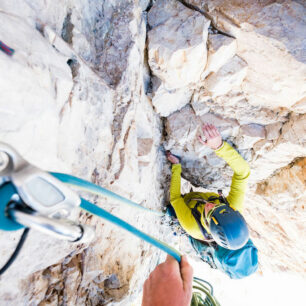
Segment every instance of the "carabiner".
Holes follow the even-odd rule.
[[[16,188],[21,199],[31,208],[41,214],[58,218],[61,218],[69,216],[72,210],[80,205],[81,201],[78,195],[68,187],[53,176],[46,172],[32,165],[22,158],[20,154],[16,150],[6,143],[0,142],[0,151],[6,155],[7,159],[5,166],[0,170],[0,176],[4,176],[6,180],[8,180],[12,182]]]
[[[14,172],[16,172],[27,166],[28,164],[15,149],[8,144],[1,142],[0,143],[0,153],[1,151],[3,158],[4,156],[3,164],[4,162],[4,167],[0,168],[0,176],[9,176]]]

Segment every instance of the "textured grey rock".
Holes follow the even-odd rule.
[[[145,205],[159,205],[164,192],[153,182],[158,182],[159,171],[156,150],[160,132],[158,120],[144,92],[143,62],[146,36],[145,17],[142,12],[143,8],[132,2],[106,1],[102,3],[91,3],[86,1],[62,2],[33,2],[29,5],[21,0],[19,7],[15,2],[16,10],[8,0],[0,3],[1,19],[5,24],[0,30],[2,40],[15,49],[15,55],[11,58],[0,52],[0,62],[6,73],[1,75],[1,103],[10,102],[1,105],[0,138],[17,148],[27,160],[44,169],[66,172],[95,182]],[[17,262],[0,281],[0,298],[3,303],[10,304],[14,301],[15,305],[48,303],[77,305],[96,304],[119,300],[127,294],[138,295],[143,280],[133,279],[133,270],[142,271],[145,278],[149,266],[154,265],[159,254],[155,249],[151,262],[140,256],[141,250],[151,253],[149,245],[142,247],[139,239],[125,235],[98,219],[76,211],[72,217],[96,227],[96,239],[90,246],[82,245],[77,246],[51,239],[37,232],[32,233]],[[0,237],[2,265],[12,251],[19,233],[5,234],[1,232]],[[99,277],[105,278],[117,274],[121,288],[104,290],[104,283]],[[146,164],[139,164],[138,151],[144,138],[153,140],[144,153]],[[112,211],[121,213],[125,220],[131,222],[137,218],[126,209],[111,206]],[[110,206],[107,200],[97,199],[97,205]],[[144,227],[151,223],[144,221]],[[129,286],[131,280],[133,288]]]
[[[287,0],[279,2],[238,0],[231,1],[221,0],[206,2],[199,0],[186,0],[186,2],[203,10],[211,17],[218,29],[235,37],[237,41],[237,55],[246,61],[249,67],[248,72],[242,87],[250,104],[274,108],[279,107],[294,108],[295,103],[300,103],[299,112],[305,112],[305,104],[300,102],[305,98],[305,83],[304,79],[306,66],[304,30],[305,26],[306,7],[296,1]]]
[[[303,221],[305,198],[305,168],[306,162],[305,158],[299,158],[286,167],[278,169],[272,177],[256,185],[256,191],[258,206],[257,210],[248,209],[249,218],[252,228],[256,229],[254,236],[259,238],[256,239],[258,247],[262,250],[262,263],[267,267],[275,271],[282,271],[286,274],[287,271],[295,271],[301,276],[305,274],[304,260],[305,246],[301,241],[305,239],[305,226]],[[256,222],[256,217],[262,213],[260,212],[264,212],[265,217],[271,221],[260,225]],[[271,260],[270,250],[278,254]],[[265,235],[269,233],[272,235]]]
[[[236,53],[237,48],[237,44],[235,39],[221,34],[208,34],[208,57],[206,67],[201,77],[203,79],[211,73],[216,72],[233,57]]]
[[[149,64],[153,74],[160,78],[168,89],[173,89],[183,87],[198,81],[205,67],[207,58],[206,43],[208,32],[208,28],[210,21],[198,12],[189,9],[176,1],[172,0],[170,1],[157,1],[154,5],[152,11],[149,12],[149,22],[152,28],[148,33],[148,44]],[[160,15],[154,23],[150,22],[156,15]]]
[[[278,139],[281,133],[282,123],[280,122],[279,122],[272,124],[268,125],[265,127],[267,135],[267,140],[273,140]]]
[[[188,88],[180,88],[171,90],[167,90],[163,84],[155,91],[152,103],[157,113],[164,117],[168,116],[172,113],[180,109],[190,102],[192,94],[192,90]]]
[[[243,59],[238,56],[236,56],[224,64],[217,72],[212,74],[205,79],[204,85],[207,90],[211,93],[212,97],[215,97],[227,94],[231,89],[237,89],[242,83],[247,74],[247,63]]]

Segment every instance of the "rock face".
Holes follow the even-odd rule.
[[[236,54],[237,45],[235,39],[221,34],[211,34],[208,38],[208,52],[209,50],[206,68],[201,77],[203,79],[211,73],[216,72],[228,61]]]
[[[237,56],[235,56],[224,64],[218,71],[207,77],[204,84],[205,88],[209,91],[213,98],[219,96],[229,93],[228,92],[232,89],[241,85],[242,82],[246,76],[247,72],[247,64],[244,60]]]
[[[304,192],[298,187],[299,192],[287,191],[287,177],[279,173],[288,173],[289,169],[295,173],[304,171],[300,161],[297,166],[290,165],[294,160],[305,155],[305,104],[305,73],[306,63],[304,42],[300,37],[301,29],[305,23],[305,6],[295,1],[281,1],[277,3],[248,1],[217,1],[206,2],[196,1],[181,1],[187,7],[203,14],[211,19],[212,25],[208,37],[208,57],[206,67],[198,83],[187,86],[193,92],[190,103],[182,109],[178,106],[176,111],[166,118],[166,136],[165,147],[182,157],[183,177],[193,184],[192,188],[216,190],[220,188],[228,190],[232,173],[228,167],[209,150],[198,143],[197,138],[200,133],[200,125],[205,122],[216,125],[225,139],[236,148],[251,165],[250,189],[247,196],[246,207],[246,215],[253,234],[253,238],[260,248],[264,249],[261,270],[265,272],[265,267],[274,270],[304,272],[303,263],[303,251],[298,250],[298,246],[302,243],[303,235],[299,238],[294,234],[306,229],[301,224],[302,208],[290,208],[289,203],[300,202]],[[262,186],[269,186],[273,183],[275,187],[274,202],[280,197],[282,203],[287,203],[283,211],[275,217],[275,211],[269,211],[269,196],[260,192]],[[281,254],[286,252],[285,239],[291,247],[286,256]],[[273,225],[277,228],[270,239],[266,233],[271,233]],[[291,256],[296,258],[295,263],[285,263]],[[291,209],[295,218],[288,220],[286,215],[291,213]],[[271,260],[271,250],[279,259]],[[298,174],[298,186],[304,185]],[[272,240],[265,244],[265,239]],[[269,220],[275,218],[271,225]]]
[[[263,265],[268,266],[275,271],[296,271],[302,274],[306,272],[304,263],[305,259],[305,246],[300,242],[306,238],[303,223],[303,217],[305,209],[306,158],[299,158],[287,166],[279,170],[269,179],[257,184],[256,191],[256,201],[259,205],[255,210],[249,209],[248,211],[252,225],[256,230],[255,236],[258,244],[263,251],[261,256]],[[255,218],[260,214],[265,214],[265,218],[271,222],[265,222],[259,227]],[[278,252],[273,261],[269,259],[269,251]],[[265,233],[271,233],[270,237]],[[286,246],[280,248],[279,245]]]
[[[297,1],[262,1],[258,3],[254,1],[241,0],[225,1],[221,0],[205,2],[198,0],[187,0],[186,3],[193,5],[199,9],[205,11],[212,19],[217,28],[236,38],[237,42],[237,54],[248,63],[248,71],[247,76],[242,86],[249,103],[253,105],[268,106],[272,108],[285,107],[294,111],[305,112],[305,102],[302,102],[305,97],[305,41],[303,31],[305,24],[305,6]]]
[[[70,173],[92,181],[147,206],[159,208],[163,192],[159,184],[160,163],[157,150],[160,140],[160,123],[145,95],[145,83],[144,54],[146,35],[145,12],[138,2],[106,1],[94,4],[89,1],[42,2],[19,1],[13,5],[10,1],[2,1],[0,5],[0,15],[4,25],[0,31],[1,40],[16,50],[12,58],[0,51],[1,108],[0,139],[13,145],[27,160],[44,169]],[[122,232],[101,220],[77,210],[72,217],[96,228],[96,239],[89,245],[75,245],[53,239],[33,230],[17,261],[0,279],[0,304],[33,305],[43,304],[82,305],[88,304],[95,305],[120,300],[127,295],[131,299],[138,294],[149,267],[155,265],[159,252],[144,244],[140,240]],[[146,231],[146,225],[156,224],[157,220],[151,218],[149,223],[144,216],[139,223],[137,212],[133,215],[125,208],[120,208],[106,199],[90,199]],[[21,233],[8,233],[0,232],[1,254],[0,265],[1,267],[12,252]],[[133,270],[142,271],[143,278],[134,277]],[[150,258],[144,255],[151,252]]]
[[[304,250],[299,247],[303,242],[303,234],[296,234],[305,230],[302,219],[304,207],[303,203],[305,179],[301,177],[304,171],[303,158],[291,164],[295,159],[305,155],[305,111],[303,107],[305,99],[305,45],[296,31],[305,23],[305,7],[295,1],[282,1],[278,3],[264,2],[258,3],[246,1],[215,1],[204,4],[204,1],[185,1],[186,5],[211,17],[214,33],[208,36],[208,63],[201,80],[194,89],[191,105],[167,117],[166,128],[167,132],[166,147],[182,157],[183,176],[195,186],[211,190],[221,188],[228,190],[232,173],[224,163],[215,158],[214,154],[197,143],[197,136],[200,132],[199,125],[204,122],[212,123],[216,125],[224,138],[238,150],[251,165],[250,189],[246,198],[246,216],[252,232],[252,237],[259,249],[263,272],[270,269],[274,271],[294,271],[298,273],[305,273],[303,262],[305,259]],[[184,119],[189,117],[193,124]],[[287,186],[292,179],[292,187]],[[229,50],[222,53],[222,48]],[[290,39],[295,40],[289,44]],[[295,85],[291,82],[295,79]],[[298,83],[299,89],[295,87]]]
[[[166,89],[164,84],[161,84],[156,91],[152,99],[152,103],[155,109],[161,116],[166,117],[178,109],[180,109],[186,105],[190,100],[192,96],[192,90],[185,88],[181,88],[170,90]]]
[[[204,16],[197,12],[189,9],[176,1],[166,1],[162,0],[155,3],[149,14],[149,24],[152,29],[148,32],[149,64],[152,72],[164,82],[167,89],[172,89],[184,87],[199,80],[201,74],[205,68],[207,57],[206,44],[209,22]]]
[[[226,0],[206,1],[195,0],[119,1],[55,1],[2,0],[0,6],[0,40],[16,50],[12,58],[0,51],[0,140],[11,144],[30,162],[44,169],[70,173],[96,183],[150,208],[160,210],[168,201],[170,169],[162,152],[164,148],[182,157],[183,176],[182,191],[223,189],[226,195],[231,182],[232,170],[209,149],[198,142],[201,123],[215,124],[223,136],[249,163],[252,169],[245,204],[245,214],[253,240],[258,247],[260,258],[260,274],[264,277],[273,272],[305,274],[305,227],[304,223],[306,132],[305,102],[306,98],[306,66],[304,33],[306,9],[302,1],[267,1]],[[71,218],[95,227],[96,239],[89,245],[70,244],[53,239],[32,230],[18,260],[0,280],[0,304],[33,305],[78,305],[131,304],[140,294],[144,279],[160,259],[159,251],[97,218],[76,209]],[[175,240],[170,230],[161,226],[158,218],[139,214],[102,198],[88,198],[143,230],[171,243]],[[20,233],[0,233],[0,267],[14,250]],[[222,288],[223,279],[216,281]]]
[[[151,29],[148,33],[148,55],[150,68],[154,75],[160,79],[162,83],[161,87],[156,92],[152,102],[157,112],[163,116],[167,116],[172,112],[182,107],[188,103],[191,96],[188,89],[186,87],[199,81],[201,75],[205,68],[207,59],[207,54],[206,43],[210,21],[201,14],[186,7],[179,2],[174,0],[169,1],[163,0],[155,2],[148,16],[149,25]],[[170,103],[166,102],[170,100]]]

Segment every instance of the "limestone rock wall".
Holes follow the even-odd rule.
[[[221,132],[223,138],[233,145],[250,164],[252,170],[250,178],[250,186],[246,199],[246,216],[253,234],[253,239],[263,251],[260,255],[262,272],[270,269],[286,271],[305,272],[302,264],[305,260],[304,251],[300,247],[304,238],[298,234],[301,230],[305,231],[303,219],[303,204],[299,207],[305,193],[305,179],[301,178],[303,171],[302,160],[291,166],[295,159],[305,156],[306,150],[305,93],[305,39],[300,39],[305,25],[305,6],[299,2],[291,1],[268,1],[259,3],[255,1],[179,1],[187,9],[200,13],[212,22],[208,32],[207,45],[208,53],[206,65],[202,66],[203,71],[198,82],[188,86],[191,98],[183,109],[178,99],[177,110],[165,118],[166,135],[164,146],[182,157],[183,175],[193,186],[187,187],[201,190],[222,188],[228,192],[230,186],[232,171],[223,161],[217,158],[211,150],[200,145],[196,138],[201,134],[200,125],[205,122],[215,124]],[[160,15],[164,5],[164,1],[155,1],[154,12],[159,9]],[[292,188],[287,189],[295,172],[297,176],[296,180],[300,183],[293,183]],[[297,259],[286,263],[290,257]],[[161,62],[169,62],[164,56]],[[162,103],[167,104],[167,96]],[[276,195],[272,196],[272,188]],[[172,45],[176,44],[175,37]]]
[[[251,202],[256,203],[256,208],[252,208],[251,204],[247,211],[249,221],[254,231],[258,246],[262,250],[261,255],[261,265],[269,268],[274,271],[295,271],[305,276],[305,247],[302,242],[305,238],[305,233],[303,224],[305,205],[305,185],[306,179],[305,162],[305,158],[298,158],[289,165],[277,171],[272,177],[257,184],[255,195]],[[277,256],[273,256],[273,260],[269,259],[270,250],[277,250]],[[259,220],[264,218],[264,222]]]
[[[164,193],[159,184],[159,167],[160,121],[145,95],[147,73],[144,62],[145,43],[146,39],[145,2],[105,1],[97,3],[82,1],[45,2],[35,1],[19,1],[13,4],[9,1],[2,1],[0,5],[0,16],[4,26],[0,30],[1,40],[16,50],[12,58],[0,52],[1,80],[1,118],[0,139],[13,145],[29,161],[42,168],[70,173],[92,181],[138,202],[145,206],[160,209],[160,200]],[[92,226],[96,229],[96,240],[89,245],[76,245],[52,239],[33,230],[18,260],[0,280],[0,304],[33,305],[43,304],[94,305],[120,300],[126,295],[138,294],[149,267],[155,265],[159,252],[137,239],[98,219],[77,210],[72,217]],[[104,199],[90,199],[135,225],[146,230],[149,223],[146,216],[130,213],[129,209],[119,206]],[[1,253],[0,264],[4,263],[13,250],[20,233],[6,233],[0,232]],[[142,278],[134,277],[134,271],[142,272]],[[159,220],[149,219],[153,226]]]
[[[305,84],[304,80],[305,72],[305,44],[303,30],[305,23],[305,6],[298,1],[263,1],[259,2],[243,0],[223,1],[210,1],[188,0],[184,2],[206,12],[211,18],[218,29],[236,38],[237,42],[237,55],[243,58],[248,64],[248,73],[242,85],[243,90],[249,103],[253,105],[269,106],[273,108],[280,107],[285,107],[296,112],[305,112]],[[273,83],[273,87],[268,85]]]
[[[175,0],[137,1],[57,1],[2,0],[0,4],[0,40],[16,50],[12,58],[0,52],[0,139],[13,145],[32,163],[44,169],[70,173],[92,181],[148,207],[160,210],[166,204],[171,171],[163,153],[166,148],[181,156],[184,180],[182,192],[188,192],[190,188],[202,190],[222,188],[227,194],[232,173],[229,167],[211,151],[198,143],[199,127],[204,122],[216,124],[225,140],[234,146],[250,164],[252,171],[245,206],[245,214],[253,239],[259,250],[261,275],[276,272],[305,274],[305,224],[304,220],[306,135],[305,110],[306,88],[305,6],[302,1],[250,1],[240,0],[222,1]],[[162,255],[156,249],[96,218],[76,210],[72,218],[95,227],[96,239],[89,245],[74,245],[55,240],[33,231],[16,263],[0,280],[0,305],[73,305],[130,304],[141,292],[142,283]],[[100,198],[89,199],[147,232],[173,243],[172,235],[156,218],[138,213]],[[0,266],[13,250],[20,233],[6,233],[0,232]]]

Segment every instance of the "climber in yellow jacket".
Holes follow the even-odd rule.
[[[182,197],[180,189],[181,187],[181,165],[178,157],[172,154],[168,150],[167,155],[168,160],[172,163],[172,174],[170,190],[170,202],[181,225],[190,236],[198,240],[207,241],[214,241],[219,245],[225,248],[234,250],[243,247],[247,242],[249,238],[249,232],[245,220],[241,214],[243,207],[244,196],[250,171],[248,163],[226,142],[222,140],[221,136],[216,127],[210,124],[205,124],[201,127],[206,140],[199,136],[199,142],[215,151],[216,155],[222,158],[227,162],[234,172],[232,179],[231,189],[227,198],[212,192],[207,193],[197,192],[191,192]]]

